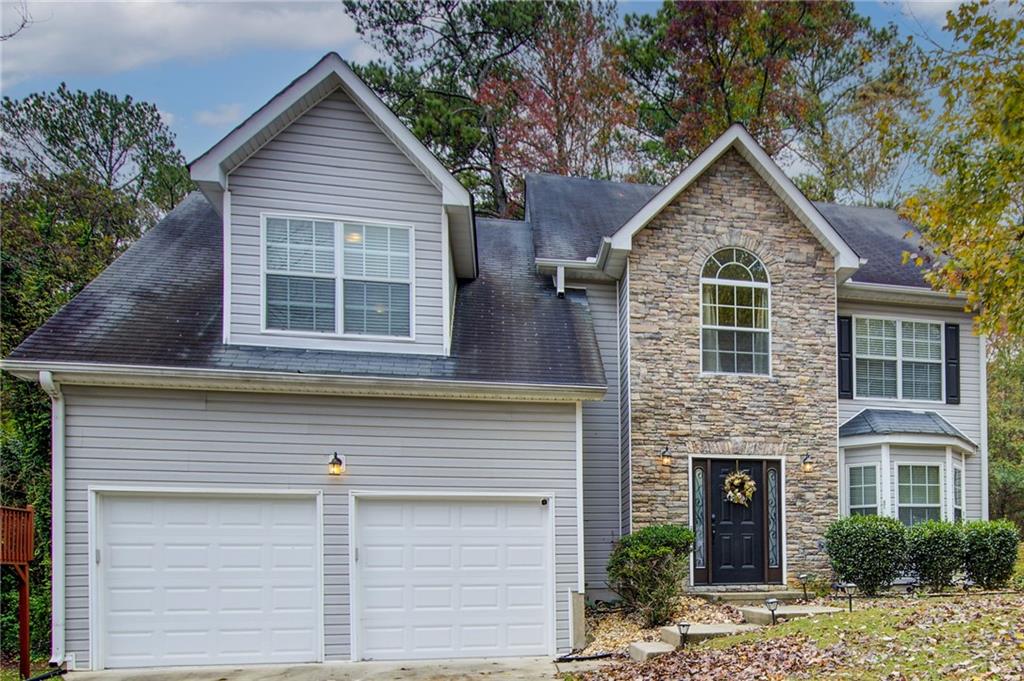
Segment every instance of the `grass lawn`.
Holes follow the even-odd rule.
[[[577,677],[587,681],[718,679],[733,681],[755,679],[1024,679],[1024,594],[855,600],[854,612],[788,622],[741,636],[713,640],[657,659],[646,664],[626,663],[614,665]]]

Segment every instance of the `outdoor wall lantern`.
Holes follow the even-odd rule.
[[[665,446],[660,454],[660,460],[662,464],[667,466],[671,464],[672,460],[669,447]]]
[[[678,622],[677,626],[680,637],[680,646],[685,646],[688,641],[688,632],[690,628],[690,623],[686,622]]]
[[[779,605],[779,602],[777,598],[769,598],[765,600],[765,606],[771,614],[771,621],[772,625],[776,625],[776,611]]]
[[[803,472],[808,473],[813,470],[812,456],[808,453],[803,455],[801,462],[801,467]]]
[[[339,456],[336,451],[328,464],[328,471],[330,476],[339,476],[345,473],[346,467],[345,457]]]

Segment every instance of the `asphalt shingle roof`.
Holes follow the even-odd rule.
[[[865,409],[838,428],[840,438],[863,435],[916,434],[952,436],[970,442],[966,436],[937,412],[930,411],[893,410],[887,409]]]
[[[560,300],[549,280],[536,274],[530,224],[521,221],[477,220],[480,277],[459,284],[450,356],[311,350],[222,344],[222,316],[221,219],[200,193],[193,193],[122,255],[76,297],[13,351],[9,359],[328,374],[365,377],[418,378],[542,385],[605,386],[605,378],[586,295],[575,291]]]
[[[597,254],[602,238],[613,234],[660,190],[659,186],[545,175],[527,175],[526,180],[526,211],[534,230],[534,242],[538,257],[555,259],[584,260]],[[857,254],[868,261],[852,277],[853,281],[929,288],[918,267],[902,263],[903,250],[915,251],[919,242],[916,236],[906,239],[904,235],[915,230],[911,224],[900,219],[895,211],[888,209],[815,202],[815,206]]]

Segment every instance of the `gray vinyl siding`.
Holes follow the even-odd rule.
[[[555,495],[555,524],[557,645],[560,652],[569,648],[567,591],[577,588],[575,409],[573,404],[442,401],[133,389],[66,387],[67,647],[83,668],[89,664],[87,490],[90,485],[323,489],[324,501],[325,654],[328,660],[348,660],[350,637],[348,569],[349,490],[522,491]],[[336,450],[347,455],[348,474],[332,479],[325,473],[329,455]]]
[[[629,326],[629,274],[628,265],[618,284],[618,345],[619,403],[620,477],[621,497],[620,532],[623,536],[631,531],[631,483],[630,458],[631,444],[630,380],[629,345],[630,341]]]
[[[282,131],[230,173],[231,211],[231,310],[230,339],[232,343],[439,354],[443,352],[443,281],[441,193],[342,90],[336,90]],[[277,211],[413,225],[415,242],[415,341],[375,341],[310,334],[300,337],[261,333],[260,213]]]
[[[585,581],[587,590],[606,588],[606,566],[611,549],[620,532],[620,478],[619,453],[617,300],[615,284],[587,284],[586,289],[597,341],[605,371],[608,390],[600,401],[583,402],[583,474],[584,496]]]
[[[865,408],[908,409],[934,411],[940,414],[974,442],[980,444],[981,428],[980,354],[982,350],[980,337],[973,335],[971,317],[963,313],[888,305],[877,305],[839,301],[839,315],[870,316],[874,314],[911,320],[915,319],[960,324],[960,405],[951,405],[941,402],[857,398],[838,400],[840,424],[847,421]],[[967,501],[966,516],[972,519],[982,517],[982,460],[985,453],[980,452],[967,458],[964,475]]]

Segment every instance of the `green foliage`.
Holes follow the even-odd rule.
[[[875,595],[900,575],[905,563],[906,549],[906,528],[897,520],[889,517],[864,515],[847,517],[834,521],[826,531],[826,548],[832,569],[837,579],[842,582],[852,582],[867,595]]]
[[[184,169],[184,160],[155,104],[134,101],[129,95],[123,98],[101,90],[90,93],[70,90],[63,82],[55,92],[31,94],[19,101],[4,96],[0,110],[0,130],[4,138],[0,150],[0,167],[23,181],[34,182],[35,178],[79,175],[136,203],[147,201],[167,211],[190,190],[191,184]]]
[[[939,591],[952,584],[955,574],[962,567],[964,555],[964,534],[962,525],[944,521],[929,521],[912,526],[907,532],[907,564],[917,573],[921,584],[934,591]]]
[[[1014,572],[1020,541],[1020,532],[1014,524],[1006,520],[976,521],[967,523],[964,527],[964,566],[969,578],[984,589],[993,589],[1003,587],[1008,583]]]
[[[629,609],[639,615],[647,626],[655,626],[666,623],[671,618],[687,574],[688,557],[694,541],[693,532],[685,526],[666,524],[645,527],[621,538],[617,543],[609,559],[608,566],[609,586],[618,594]]]
[[[1024,463],[1019,463],[1003,460],[992,460],[990,465],[989,478],[990,517],[1007,519],[1016,523],[1019,527],[1024,528]]]
[[[952,38],[952,48],[934,51],[926,75],[941,99],[941,113],[930,124],[927,160],[936,180],[917,192],[905,205],[906,214],[922,231],[923,239],[917,252],[903,255],[925,269],[925,277],[935,288],[966,296],[966,309],[975,312],[978,329],[997,344],[1021,345],[1024,333],[1024,249],[1024,205],[1020,202],[1024,192],[1024,3],[979,1],[962,3],[947,14],[945,30]]]

